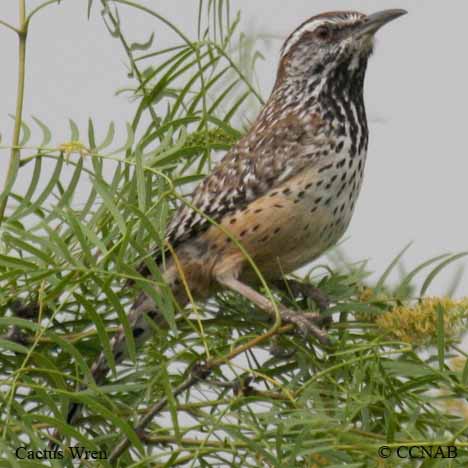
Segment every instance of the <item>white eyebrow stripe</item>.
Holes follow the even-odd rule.
[[[292,46],[300,36],[301,36],[306,32],[310,32],[316,29],[319,25],[323,24],[332,23],[329,20],[325,21],[321,18],[322,19],[316,19],[309,22],[305,24],[299,29],[294,32],[286,41],[283,46],[281,55],[283,56],[287,54]]]
[[[332,24],[351,25],[358,20],[362,20],[363,14],[356,12],[327,17],[319,17],[313,18],[291,34],[284,44],[281,50],[281,57],[285,56],[289,51],[294,43],[296,43],[297,39],[302,36],[306,32],[311,32],[321,25]]]

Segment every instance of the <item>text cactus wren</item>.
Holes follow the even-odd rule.
[[[187,285],[196,301],[205,299],[220,289],[227,289],[240,294],[271,315],[275,316],[275,307],[268,299],[251,287],[258,282],[246,251],[266,280],[276,280],[313,260],[338,241],[349,224],[362,181],[368,143],[368,131],[363,96],[363,85],[368,59],[372,51],[374,34],[384,25],[407,12],[403,10],[386,10],[369,16],[355,12],[331,12],[312,17],[299,26],[286,40],[282,48],[275,85],[268,101],[248,132],[225,156],[194,192],[191,207],[185,206],[178,210],[169,226],[166,239],[174,255],[167,255],[163,275],[179,305],[188,304]],[[130,318],[136,343],[140,345],[150,334],[148,317],[161,326],[164,321],[153,300],[142,292],[132,307]],[[323,343],[327,340],[325,331],[320,328],[319,313],[300,314],[278,304],[282,322],[294,324],[304,335],[311,335]],[[116,363],[126,357],[127,349],[123,330],[111,340]],[[102,354],[93,365],[92,370],[95,381],[101,384],[108,371],[108,363]],[[72,404],[68,416],[68,422],[74,422],[80,411],[80,404]],[[149,269],[144,264],[139,271],[145,276],[149,275]]]

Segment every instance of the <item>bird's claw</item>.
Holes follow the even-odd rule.
[[[298,287],[301,293],[306,297],[314,301],[321,312],[325,311],[329,308],[330,304],[330,297],[319,288],[308,284],[300,284],[300,282]]]
[[[310,284],[301,282],[293,279],[292,280],[287,280],[275,281],[275,286],[282,290],[290,293],[294,297],[300,295],[313,301],[316,305],[321,313],[326,312],[330,306],[330,299],[328,295],[319,288]],[[321,326],[327,328],[331,325],[332,319],[330,315],[326,315],[316,322]]]
[[[314,336],[322,344],[326,346],[331,344],[326,332],[320,328],[320,323],[321,325],[325,319],[318,314],[313,312],[303,313],[298,313],[287,309],[280,311],[281,318],[284,323],[289,323],[295,325],[298,332],[304,339],[310,336]]]

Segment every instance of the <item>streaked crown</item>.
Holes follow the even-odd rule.
[[[308,19],[292,32],[286,40],[282,48],[279,67],[277,84],[288,78],[297,79],[324,76],[330,73],[334,68],[345,65],[351,75],[365,68],[369,56],[373,49],[373,40],[375,32],[388,22],[406,13],[404,10],[385,10],[369,16],[355,11],[345,11],[324,13]]]

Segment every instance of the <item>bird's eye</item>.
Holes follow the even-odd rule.
[[[319,26],[316,30],[315,34],[319,39],[324,41],[330,39],[332,34],[332,31],[330,27],[325,25],[321,26]]]

